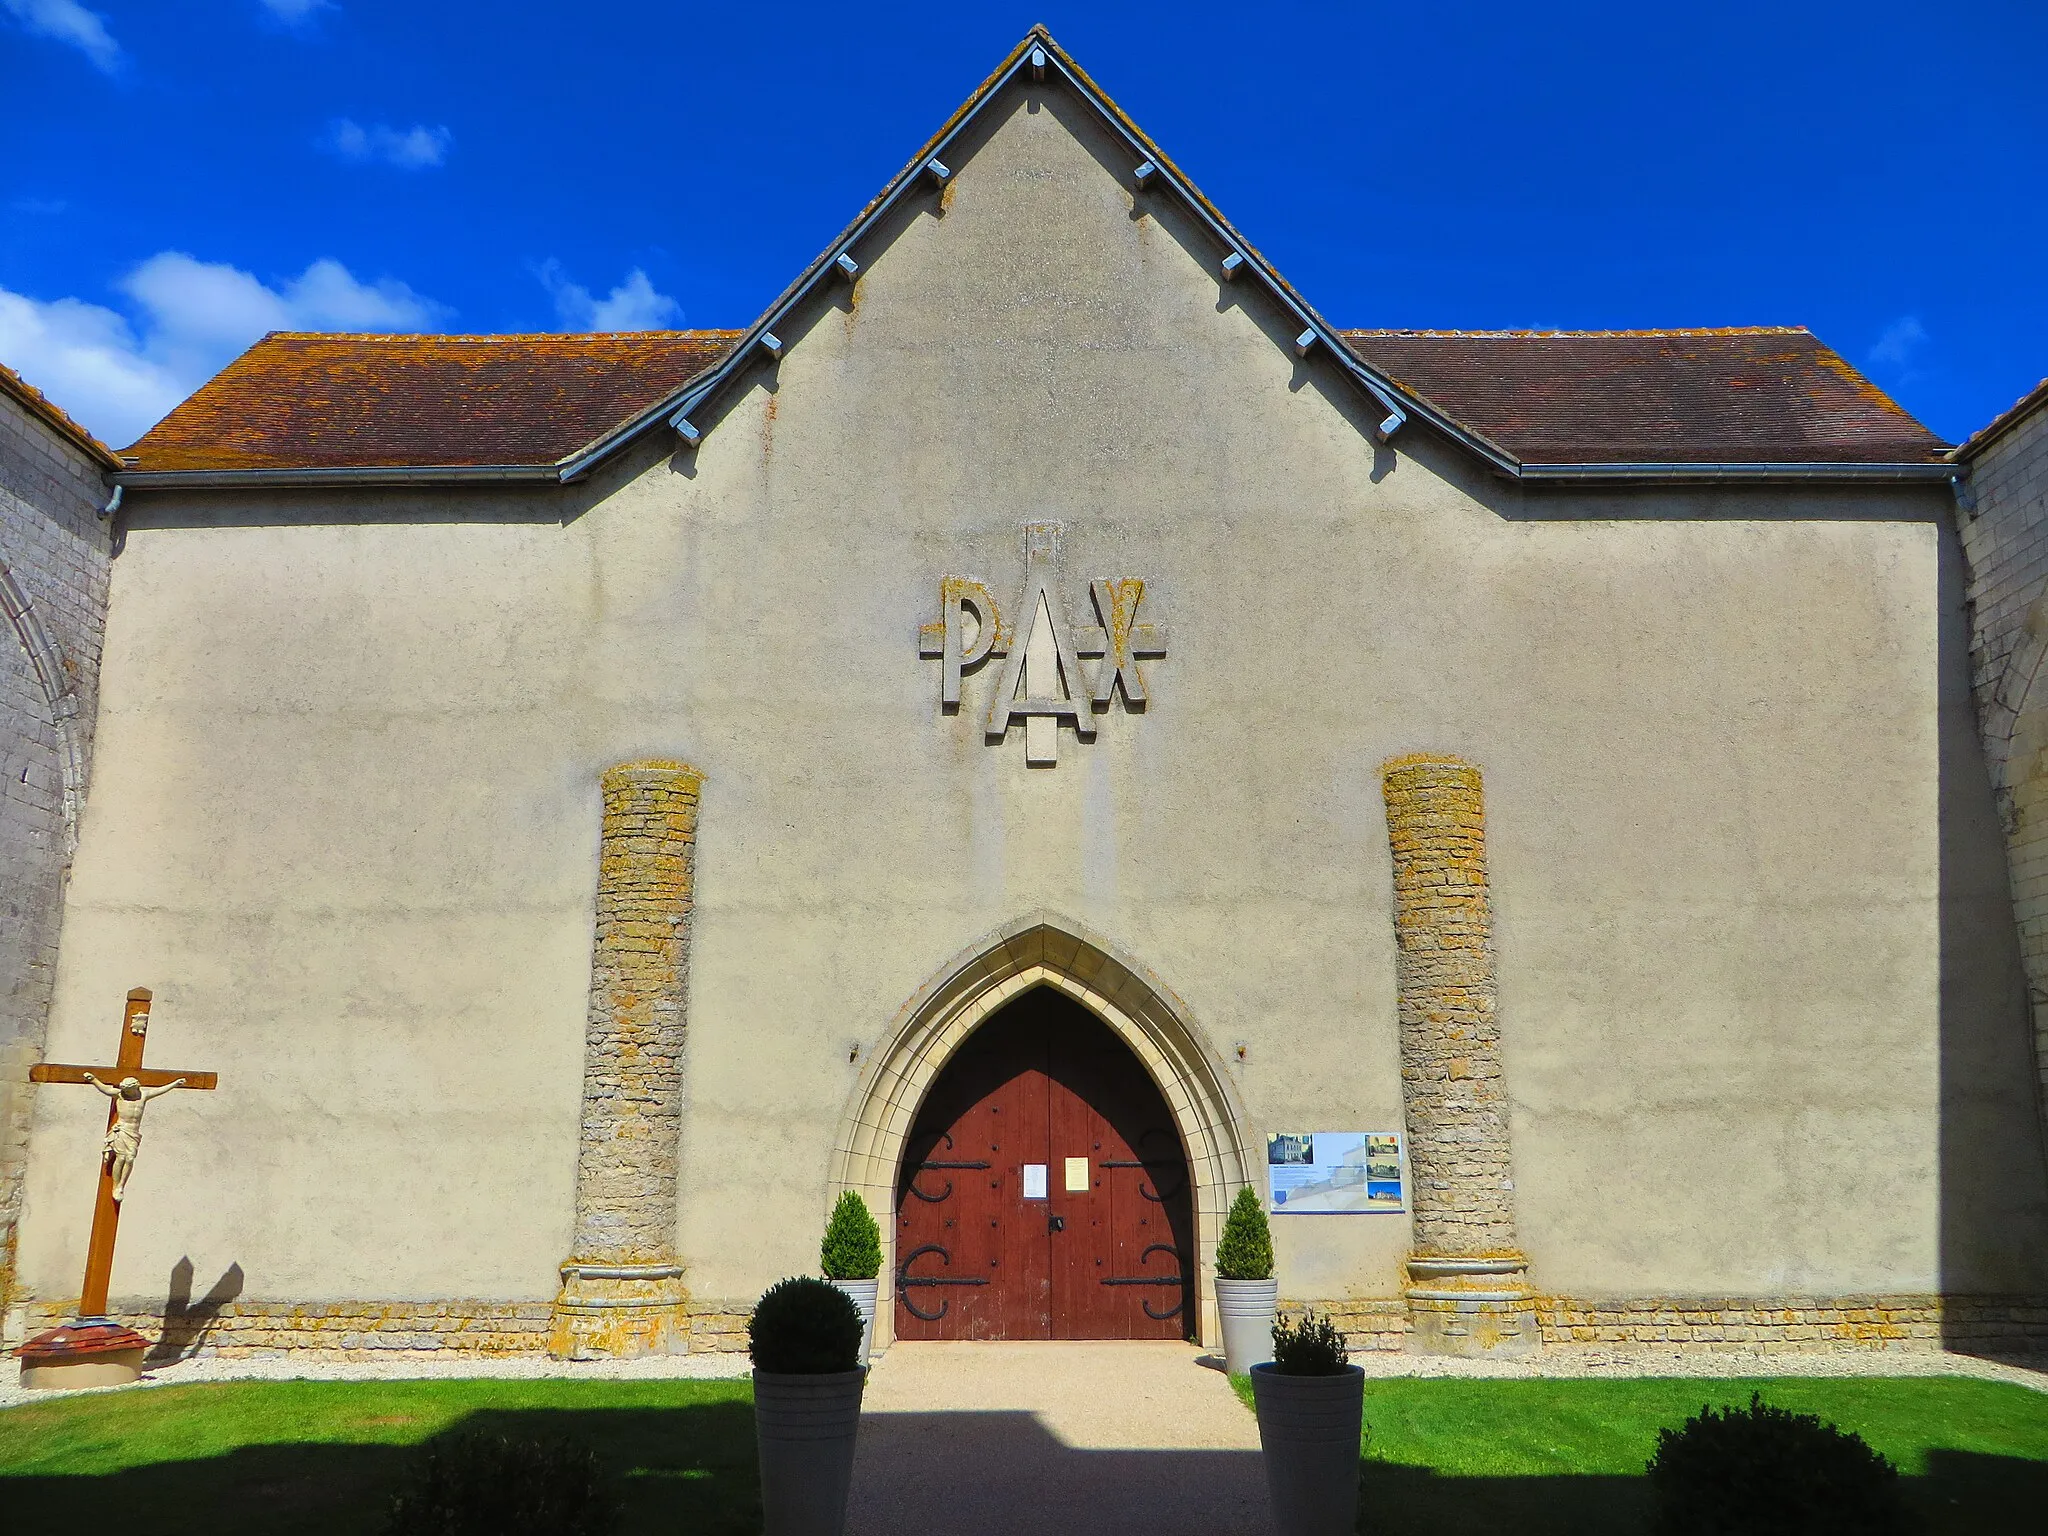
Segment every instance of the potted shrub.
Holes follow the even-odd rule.
[[[865,1374],[858,1361],[862,1327],[859,1311],[851,1299],[828,1281],[807,1277],[778,1281],[759,1300],[748,1323],[765,1536],[839,1536],[843,1530]]]
[[[1272,1329],[1273,1361],[1253,1366],[1250,1373],[1275,1528],[1280,1536],[1352,1536],[1357,1514],[1362,1422],[1363,1369],[1349,1362],[1343,1337],[1328,1318],[1309,1313],[1296,1324],[1283,1320]]]
[[[858,1362],[864,1368],[869,1362],[882,1254],[879,1228],[863,1199],[855,1190],[842,1191],[832,1211],[821,1245],[821,1266],[824,1276],[855,1302],[864,1323]]]
[[[1270,1227],[1255,1190],[1248,1185],[1240,1189],[1228,1213],[1217,1248],[1215,1288],[1223,1338],[1226,1369],[1230,1374],[1245,1374],[1257,1362],[1270,1359],[1277,1295]]]

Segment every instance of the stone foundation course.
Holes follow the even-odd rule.
[[[1654,1298],[1598,1300],[1538,1296],[1534,1311],[1546,1349],[1645,1348],[1684,1354],[1939,1352],[2048,1359],[2048,1297],[1896,1295],[1819,1298]],[[338,1302],[303,1304],[236,1301],[214,1311],[174,1313],[132,1299],[115,1305],[114,1319],[160,1342],[151,1358],[260,1358],[305,1351],[349,1361],[463,1355],[498,1359],[548,1355],[552,1307],[548,1301]],[[1332,1316],[1354,1354],[1411,1351],[1412,1334],[1406,1297],[1281,1300],[1283,1315],[1312,1310]],[[743,1353],[746,1349],[747,1301],[691,1302],[687,1315],[687,1349],[677,1353]],[[71,1319],[69,1302],[29,1301],[10,1310],[6,1335],[8,1344]]]

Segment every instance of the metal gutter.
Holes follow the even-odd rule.
[[[230,489],[333,484],[354,486],[369,485],[555,484],[565,477],[554,465],[483,465],[479,466],[370,466],[163,471],[125,470],[114,476],[117,487],[140,489]]]
[[[1957,466],[1944,462],[1870,463],[1631,463],[1523,463],[1509,473],[1513,478],[1527,482],[1585,483],[1647,481],[1672,482],[1909,482],[1948,483],[1957,477]]]

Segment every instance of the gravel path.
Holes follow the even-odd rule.
[[[1535,1362],[1495,1362],[1421,1358],[1390,1351],[1353,1356],[1370,1377],[1462,1377],[1499,1379],[1577,1377],[1963,1376],[2010,1382],[2048,1393],[2048,1358],[2016,1365],[1949,1353],[1864,1351],[1851,1354],[1743,1353],[1552,1349]],[[701,1354],[682,1357],[571,1363],[538,1358],[442,1360],[424,1357],[358,1362],[304,1357],[246,1360],[193,1359],[151,1369],[136,1386],[85,1389],[100,1392],[142,1390],[153,1386],[237,1380],[545,1379],[630,1380],[734,1378],[747,1375],[751,1366],[745,1354]],[[76,1394],[56,1391],[23,1392],[12,1361],[0,1365],[0,1407]],[[1039,1345],[952,1345],[974,1351],[1046,1348]],[[873,1389],[879,1392],[895,1373],[877,1372]],[[896,1347],[884,1359],[908,1358],[905,1345]],[[1200,1356],[1203,1364],[1221,1364],[1214,1356]],[[912,1354],[934,1346],[908,1346]],[[1194,1357],[1192,1347],[1172,1346]]]
[[[973,1530],[977,1536],[1070,1536],[1076,1532],[1171,1532],[1175,1536],[1267,1536],[1270,1523],[1257,1427],[1221,1373],[1198,1369],[1196,1347],[1172,1342],[1107,1341],[1014,1343],[898,1343],[876,1367],[865,1395],[846,1536]]]
[[[442,1360],[422,1357],[360,1362],[298,1357],[228,1360],[206,1358],[187,1360],[146,1370],[142,1381],[131,1386],[84,1389],[89,1392],[119,1392],[201,1382],[309,1380],[336,1381],[466,1379],[528,1379],[625,1380],[744,1378],[752,1368],[746,1354],[706,1354],[622,1361],[562,1362],[544,1358]],[[0,1378],[0,1408],[27,1401],[44,1401],[79,1393],[50,1390],[24,1392],[11,1362],[4,1378]]]

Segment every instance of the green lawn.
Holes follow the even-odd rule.
[[[0,1410],[0,1528],[26,1536],[85,1529],[123,1510],[138,1512],[131,1528],[171,1536],[287,1531],[312,1536],[376,1536],[391,1489],[403,1476],[418,1442],[456,1426],[520,1436],[574,1438],[592,1446],[620,1478],[626,1532],[686,1536],[754,1536],[759,1530],[750,1384],[744,1381],[470,1381],[221,1383],[65,1398]]]
[[[1815,1414],[1857,1433],[1900,1466],[1931,1533],[2040,1533],[2048,1515],[2048,1396],[2004,1383],[1943,1376],[1939,1378],[1613,1379],[1529,1380],[1388,1379],[1367,1381],[1363,1529],[1367,1532],[1514,1530],[1518,1536],[1601,1536],[1642,1531],[1648,1507],[1642,1473],[1661,1427],[1677,1425],[1705,1404],[1746,1404],[1752,1391],[1785,1408]],[[1233,1378],[1249,1406],[1249,1379]]]
[[[86,1508],[146,1511],[135,1528],[171,1536],[268,1532],[376,1536],[386,1500],[418,1442],[457,1426],[523,1436],[576,1438],[594,1447],[621,1479],[629,1531],[679,1536],[750,1536],[759,1529],[749,1385],[743,1381],[461,1381],[362,1383],[273,1382],[183,1386],[37,1402],[0,1411],[0,1528],[27,1536],[82,1528]],[[1639,1379],[1497,1381],[1401,1379],[1368,1382],[1365,1532],[1515,1532],[1517,1536],[1636,1536],[1646,1511],[1641,1473],[1660,1427],[1677,1424],[1705,1403],[1744,1403],[1755,1388],[1775,1403],[1853,1428],[1901,1466],[1933,1533],[2039,1533],[2048,1503],[2048,1396],[2005,1384],[1965,1379],[1781,1379],[1767,1381]]]

